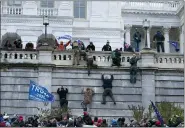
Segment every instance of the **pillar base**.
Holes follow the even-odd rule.
[[[149,51],[153,49],[149,48],[146,48],[146,47],[141,50],[143,51],[144,50],[145,51]]]

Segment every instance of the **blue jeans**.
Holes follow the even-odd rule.
[[[138,52],[139,52],[139,44],[140,42],[139,41],[135,41],[135,51]]]

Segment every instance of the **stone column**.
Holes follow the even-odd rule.
[[[151,28],[149,27],[147,30],[147,44],[148,48],[152,47],[149,45],[151,44],[150,37],[150,32]]]
[[[125,35],[126,33],[126,38],[125,42],[130,45],[131,43],[131,39],[130,35],[131,25],[126,25],[125,28],[126,32]]]
[[[169,53],[170,51],[170,46],[169,39],[169,35],[170,27],[166,26],[162,29],[164,30],[164,35],[165,39],[164,44],[165,53]]]
[[[39,64],[41,64],[43,65],[39,67],[38,80],[38,84],[46,88],[48,91],[49,92],[51,93],[52,91],[52,87],[51,89],[52,83],[52,51],[50,50],[46,51],[48,50],[40,50],[39,53]],[[50,103],[46,106],[45,107],[44,103],[40,103],[42,104],[39,104],[39,108],[46,109],[51,109],[51,103]]]
[[[141,59],[142,57],[140,65],[138,65],[142,71],[141,84],[142,82],[142,104],[145,109],[145,112],[149,111],[148,110],[148,108],[151,102],[150,101],[150,100],[154,102],[155,104],[155,70],[158,68],[156,68],[154,63],[155,57],[154,58],[155,54],[154,52],[141,52]]]
[[[184,34],[183,30],[183,26],[182,25],[179,29],[179,34],[180,38],[179,36],[180,41],[179,44],[180,42],[179,48],[180,46],[180,53],[183,54],[184,52],[184,38],[183,34],[184,36],[183,32]]]

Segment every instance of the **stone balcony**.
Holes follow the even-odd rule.
[[[139,1],[141,2],[135,1],[123,1],[122,4],[122,11],[125,12],[135,12],[144,11],[149,12],[147,11],[152,11],[160,13],[165,13],[176,14],[179,8],[181,7],[182,3],[181,1],[174,1],[170,2],[166,1],[156,2],[145,2]],[[34,1],[29,1],[31,2],[23,2],[22,6],[6,6],[2,5],[1,8],[1,10],[2,14],[15,15],[40,15],[57,16],[61,16],[60,8],[42,8],[37,5]],[[63,11],[65,11],[64,9]]]
[[[129,1],[124,1],[126,2],[122,2],[122,11],[125,12],[141,12],[139,11],[145,12],[145,11],[149,13],[149,10],[150,11],[154,11],[153,13],[161,13],[176,14],[178,10],[181,6],[183,3],[180,1],[176,1],[170,2],[166,1],[156,2],[158,1],[154,2],[145,2]],[[150,12],[151,13],[153,12]]]
[[[20,51],[13,51],[1,50],[0,57],[2,65],[3,64],[41,64],[54,65],[57,67],[69,67],[72,65],[72,61],[73,57],[71,51]],[[138,67],[141,69],[146,69],[150,68],[151,69],[172,70],[180,69],[181,71],[184,67],[184,59],[183,55],[175,54],[162,54],[151,52],[142,52],[141,54],[141,58],[142,58],[138,63]],[[97,52],[92,52],[92,55],[96,58],[95,63],[101,68],[110,68],[112,63],[111,57],[111,53],[110,52],[106,52],[96,51]],[[122,52],[121,59],[121,65],[123,65],[119,68],[127,69],[130,67],[129,60],[132,56],[132,53],[126,52]],[[86,62],[82,59],[84,58],[82,56],[80,62],[80,67],[82,68],[86,66]]]

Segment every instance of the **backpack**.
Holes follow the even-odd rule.
[[[111,55],[112,58],[115,58],[116,57],[115,52],[112,52]]]

